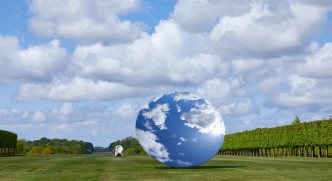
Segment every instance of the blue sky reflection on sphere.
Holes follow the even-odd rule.
[[[224,140],[225,130],[224,123],[218,111],[207,101],[203,98],[186,92],[181,93],[175,92],[176,93],[165,94],[154,98],[141,109],[137,117],[136,124],[136,130],[137,138],[144,149],[153,159],[170,166],[177,167],[192,167],[203,163],[211,159],[217,152],[220,148]]]

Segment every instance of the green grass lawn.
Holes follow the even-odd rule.
[[[0,157],[0,180],[31,180],[36,181],[43,180],[59,180],[64,181],[85,180],[191,180],[270,180],[332,180],[332,159],[318,158],[275,158],[231,157],[217,156],[203,165],[191,168],[183,168],[179,169],[170,167],[157,162],[147,156],[129,156],[120,158],[108,156],[88,155],[50,155],[48,156],[28,156]]]

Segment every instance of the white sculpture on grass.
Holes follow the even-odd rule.
[[[123,147],[121,145],[117,145],[115,148],[115,157],[119,157],[123,156]]]

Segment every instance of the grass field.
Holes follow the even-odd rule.
[[[51,155],[47,156],[28,156],[0,157],[0,180],[31,180],[36,181],[59,180],[63,181],[88,180],[191,180],[270,180],[332,180],[332,159],[319,158],[263,158],[241,157],[231,157],[217,156],[203,165],[191,168],[184,168],[180,169],[169,167],[155,161],[147,156],[129,156],[120,158],[102,155]]]

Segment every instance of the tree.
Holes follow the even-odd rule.
[[[239,155],[250,152],[254,156],[274,156],[275,150],[278,156],[313,156],[322,156],[329,157],[331,156],[330,150],[332,145],[332,120],[321,120],[309,122],[298,123],[299,119],[296,119],[296,124],[289,125],[270,128],[259,128],[251,131],[247,131],[225,135],[224,142],[220,151],[224,154],[235,155]]]
[[[302,123],[301,122],[300,118],[296,115],[295,119],[294,120],[291,124],[293,125],[298,124]]]
[[[76,140],[58,139],[49,139],[44,137],[40,139],[32,141],[27,141],[26,144],[25,149],[28,154],[89,154],[93,152],[94,150],[93,144],[89,142],[80,141]]]
[[[43,149],[41,154],[52,154],[52,148],[48,146],[49,147],[47,147]]]
[[[0,130],[0,154],[10,155],[14,155],[16,150],[17,136],[17,134],[7,131],[4,130]]]
[[[24,149],[26,145],[26,140],[24,139],[19,139],[18,141],[17,139],[16,148],[16,153],[24,153]]]
[[[113,142],[108,147],[111,152],[114,152],[116,145],[121,145],[124,149],[124,153],[129,154],[146,154],[146,153],[139,143],[137,139],[132,137],[127,137],[127,138]]]

